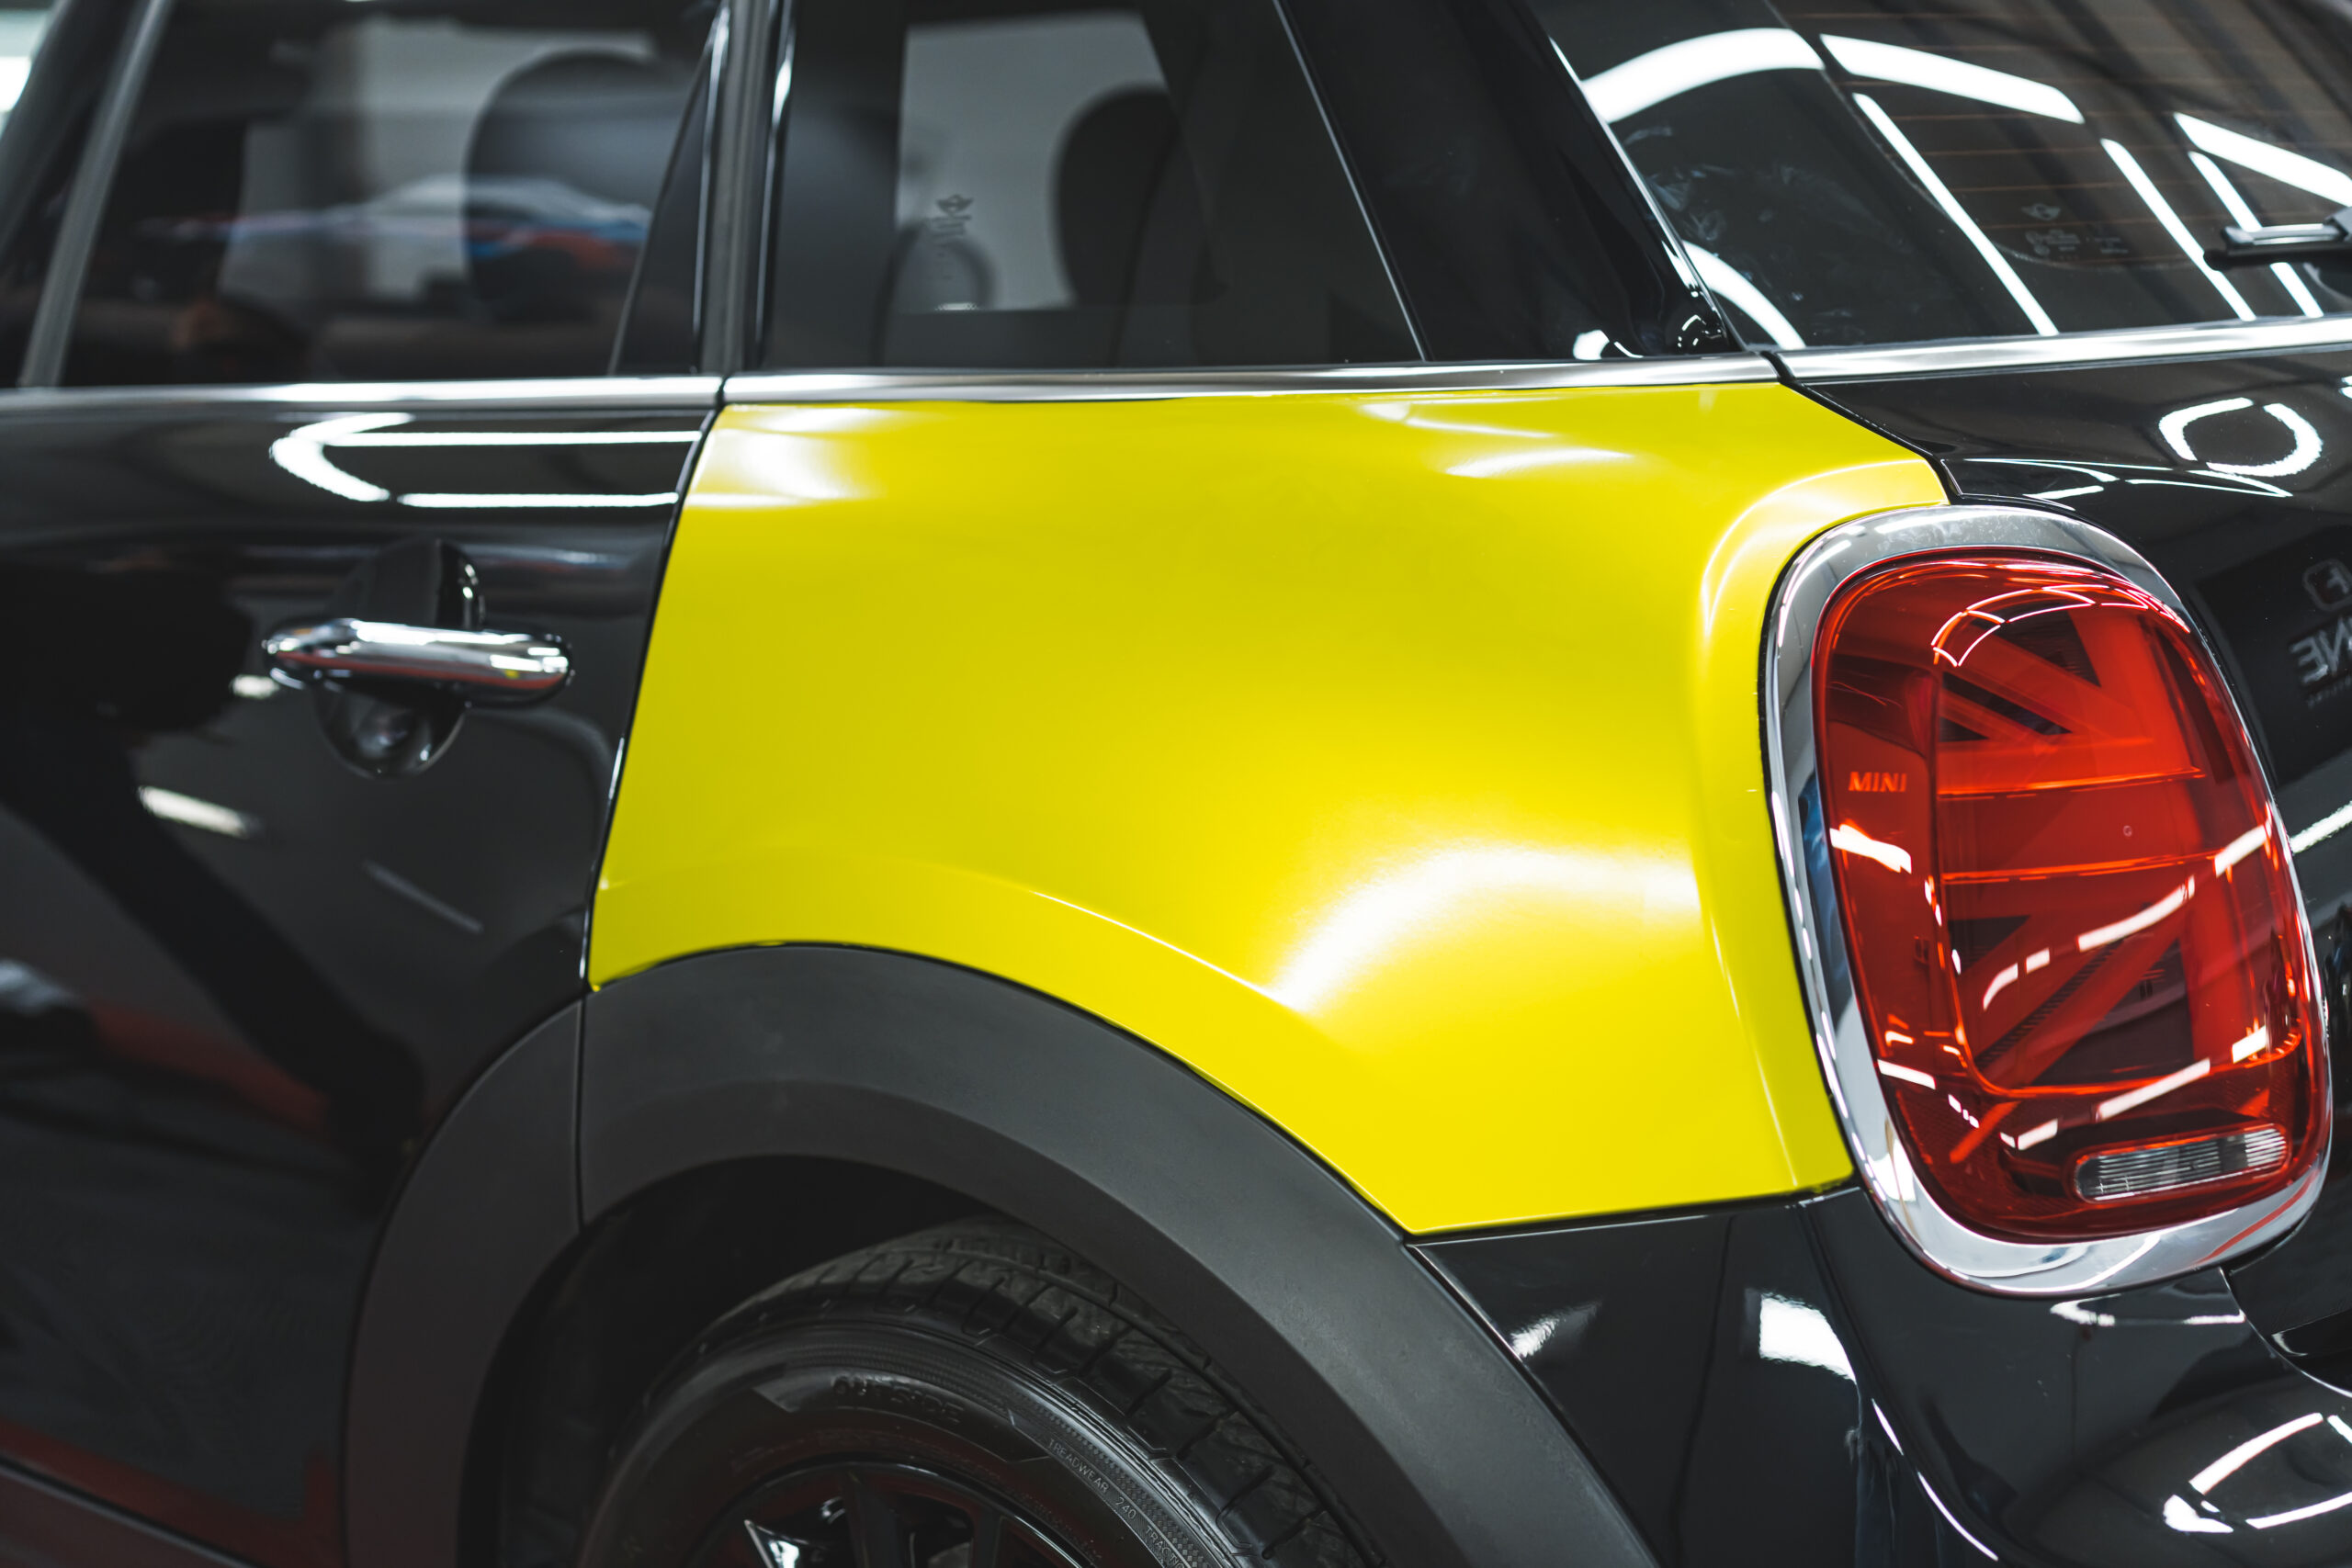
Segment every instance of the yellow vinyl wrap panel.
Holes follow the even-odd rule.
[[[1778,573],[1806,537],[1853,514],[1943,499],[1927,464],[1781,385],[1706,388],[732,408],[718,422],[693,482],[664,581],[593,928],[592,976],[600,984],[673,957],[744,944],[833,942],[922,953],[1007,977],[1109,1020],[1177,1056],[1284,1129],[1413,1233],[1739,1198],[1833,1182],[1850,1168],[1804,1021],[1764,795],[1758,687],[1762,616]]]

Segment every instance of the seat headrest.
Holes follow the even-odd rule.
[[[475,125],[466,164],[463,200],[468,268],[472,294],[493,319],[503,321],[588,321],[624,295],[659,200],[681,112],[693,85],[687,73],[607,52],[573,52],[543,59],[514,73],[497,87]]]
[[[1114,94],[1089,108],[1069,130],[1062,149],[1057,180],[1056,216],[1061,258],[1079,304],[1099,306],[1142,302],[1182,302],[1195,298],[1205,262],[1205,219],[1196,183],[1182,145],[1179,117],[1169,95],[1160,89],[1138,88]]]
[[[575,52],[543,58],[502,82],[476,122],[465,168],[469,184],[514,180],[548,180],[605,201],[651,209],[659,197],[681,113],[692,84],[687,72],[612,53]]]

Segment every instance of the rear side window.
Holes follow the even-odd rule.
[[[783,135],[767,359],[776,367],[1080,367],[1293,364],[1415,358],[1414,344],[1357,201],[1271,0],[801,0],[796,9],[790,97]]]
[[[2312,222],[2352,204],[2352,11],[2291,0],[1532,0],[1533,6],[1713,291],[1751,344],[1793,347],[2308,316],[2352,310],[2352,256],[2273,265],[2215,264],[2224,227]]]
[[[91,115],[123,21],[122,7],[101,0],[85,0],[71,7],[71,24],[51,39],[56,7],[40,3],[0,6],[0,384],[17,380],[71,182],[82,152]]]
[[[64,377],[69,383],[145,384],[594,375],[609,369],[696,80],[711,7],[687,0],[177,0],[116,171],[76,314]]]
[[[54,6],[46,0],[36,0],[32,3],[0,6],[0,128],[4,128],[7,115],[15,108],[29,81],[32,62],[50,22]]]

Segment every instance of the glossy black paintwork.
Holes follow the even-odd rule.
[[[586,908],[671,513],[703,412],[673,408],[550,415],[541,406],[414,413],[395,427],[414,437],[503,433],[506,444],[324,449],[335,468],[387,493],[370,502],[338,496],[303,474],[305,433],[350,409],[43,398],[0,415],[0,1453],[230,1551],[277,1566],[335,1561],[338,1435],[353,1314],[382,1213],[405,1162],[443,1110],[500,1049],[579,995]],[[563,637],[578,673],[543,705],[466,713],[429,766],[399,777],[366,770],[329,739],[337,701],[264,682],[258,637],[357,595],[376,613],[433,617],[378,566],[421,555],[469,564],[484,624]],[[582,433],[650,436],[622,445],[560,444]],[[377,716],[398,729],[401,703],[378,697]]]
[[[1907,1254],[1858,1189],[1818,1199],[1430,1244],[1418,1249],[1480,1313],[1544,1390],[1635,1516],[1665,1568],[1786,1562],[1895,1568],[1985,1560],[2124,1568],[2338,1563],[2352,1548],[2352,1507],[2280,1521],[2278,1517],[2352,1495],[2352,1445],[2329,1420],[2352,1421],[2352,1399],[2299,1375],[2245,1319],[2219,1269],[2159,1286],[2068,1302],[1997,1297],[1943,1281]],[[2193,1481],[2251,1438],[2308,1417],[2305,1425],[2198,1490]]]
[[[1774,1325],[1826,1324],[1831,1301],[1795,1206],[1774,1205],[1429,1244],[1417,1249],[1473,1303],[1548,1394],[1614,1487],[1664,1564],[1840,1562],[1853,1560],[1856,1480],[1852,1451],[1862,1419],[1852,1382],[1821,1366],[1764,1358],[1758,1337],[1768,1298]]]
[[[2325,643],[2352,604],[2352,581],[2330,563],[2352,563],[2352,353],[2335,351],[1866,381],[1815,387],[1815,395],[1913,446],[1937,461],[1955,496],[2019,502],[2080,515],[2131,543],[2167,577],[2212,639],[2263,753],[2290,832],[2302,832],[2352,800],[2352,664],[2327,669]],[[2284,1243],[2233,1271],[2245,1310],[2312,1370],[2352,1388],[2352,1175],[2340,1130],[2329,1183],[2314,1213]],[[2310,843],[2295,860],[2332,987],[2339,1117],[2352,1101],[2345,1034],[2352,1003],[2352,829]]]
[[[2352,550],[2352,354],[2342,351],[1822,386],[1814,391],[1935,458],[1957,496],[2018,501],[2081,516],[2127,540],[2167,576],[2218,640],[2272,773],[2290,829],[2300,829],[2352,796],[2352,665],[2314,687],[2302,684],[2296,640],[2330,626],[2352,602],[2352,579],[2316,599],[2305,572]],[[2312,906],[2331,909],[2352,892],[2352,842],[2332,840],[2298,862]]]

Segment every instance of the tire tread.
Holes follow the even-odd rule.
[[[975,1220],[920,1233],[819,1266],[764,1292],[730,1317],[715,1340],[763,1331],[785,1319],[872,1314],[899,1318],[1021,1360],[1032,1372],[1080,1393],[1098,1409],[1117,1414],[1153,1460],[1181,1475],[1252,1560],[1277,1568],[1377,1568],[1383,1560],[1368,1549],[1305,1458],[1272,1435],[1272,1425],[1183,1333],[1109,1275],[1032,1231],[1010,1222]]]

